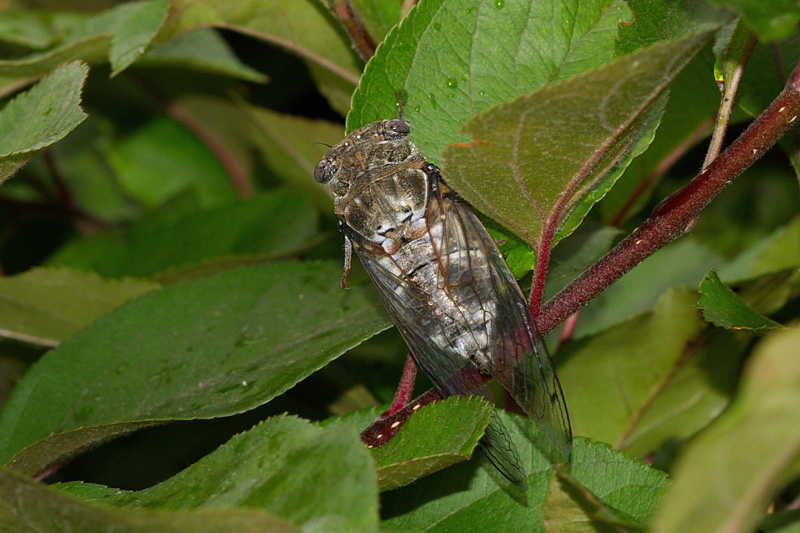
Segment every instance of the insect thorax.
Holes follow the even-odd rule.
[[[392,253],[404,243],[419,237],[424,232],[425,224],[424,220],[428,201],[429,177],[425,170],[425,160],[416,147],[407,137],[407,124],[398,120],[376,122],[353,132],[330,150],[317,168],[315,174],[317,180],[327,184],[334,193],[335,212],[342,218],[347,226],[366,240],[383,247],[385,251]],[[395,132],[386,125],[401,129]]]

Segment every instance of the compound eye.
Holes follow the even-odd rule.
[[[315,180],[320,183],[327,181],[326,172],[328,161],[324,159],[319,162],[315,169],[314,174]]]
[[[385,126],[389,130],[399,134],[405,134],[409,133],[409,127],[408,123],[404,120],[400,119],[393,119],[387,121]]]

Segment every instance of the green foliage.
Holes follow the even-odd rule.
[[[716,86],[746,60],[729,139],[748,116],[758,116],[778,94],[800,55],[795,4],[754,0],[420,0],[416,2],[369,0],[149,0],[117,4],[98,0],[77,13],[51,1],[46,12],[12,1],[0,20],[0,284],[0,528],[15,531],[599,531],[748,531],[798,528],[800,518],[788,505],[798,498],[800,226],[796,134],[749,170],[707,208],[688,234],[652,255],[584,307],[553,351],[576,437],[568,462],[530,420],[497,408],[526,469],[530,491],[520,491],[475,450],[494,409],[479,398],[452,398],[417,409],[387,444],[369,449],[357,436],[375,420],[400,374],[406,349],[391,331],[380,301],[355,260],[347,291],[340,289],[342,242],[330,199],[312,178],[316,163],[347,130],[397,115],[401,95],[412,138],[429,161],[441,166],[447,185],[476,207],[524,287],[542,254],[550,260],[545,295],[550,298],[591,265],[700,169],[720,99]],[[134,487],[121,481],[135,467],[131,457],[145,458],[161,476]],[[354,51],[348,30],[378,46],[366,66]],[[145,444],[154,427],[183,428],[155,447]],[[737,51],[721,58],[736,25]],[[746,61],[751,36],[760,40]]]

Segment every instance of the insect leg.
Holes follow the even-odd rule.
[[[352,243],[349,237],[345,234],[345,249],[344,270],[341,282],[342,289],[349,290],[349,286],[347,284],[347,277],[351,269],[352,253]]]

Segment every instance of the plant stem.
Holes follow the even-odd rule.
[[[715,126],[703,166],[704,169],[717,157],[720,151],[733,107],[734,99],[746,65],[756,44],[757,40],[750,30],[744,26],[740,19],[731,42],[723,56],[723,95],[717,115]]]
[[[354,49],[363,61],[366,62],[374,55],[376,48],[376,44],[368,33],[362,21],[352,7],[348,0],[333,0],[331,3],[331,8],[341,23],[346,32],[350,38]]]
[[[779,140],[794,124],[800,111],[800,68],[795,68],[785,88],[765,111],[752,123],[748,129],[695,178],[655,208],[648,219],[629,236],[544,305],[537,324],[543,335],[547,334],[627,272],[658,250],[684,233],[697,217],[703,208]]]

